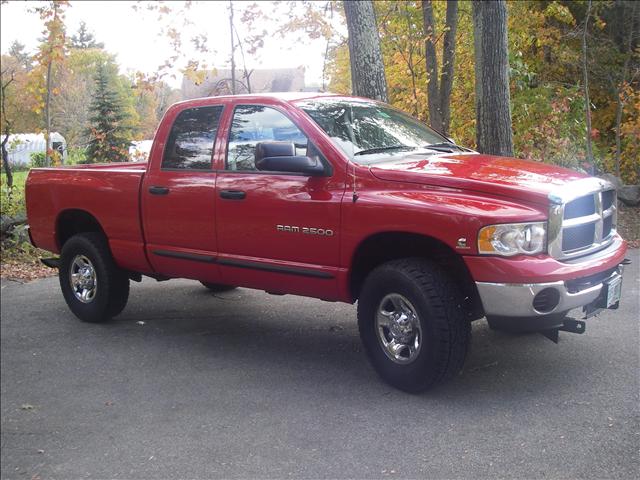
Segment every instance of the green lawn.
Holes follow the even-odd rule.
[[[14,188],[20,188],[22,191],[24,188],[24,184],[26,181],[27,176],[29,172],[27,171],[21,171],[19,172],[13,172]],[[2,185],[4,188],[6,185],[6,176],[3,170],[0,176]]]
[[[7,215],[11,216],[24,211],[25,207],[24,202],[24,187],[29,171],[13,172],[13,181],[14,185],[11,197],[9,197],[5,173],[0,174],[1,190],[0,213],[3,215]]]

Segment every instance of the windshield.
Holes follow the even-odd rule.
[[[384,104],[362,100],[350,100],[325,98],[297,101],[298,106],[309,115],[350,158],[362,164],[366,164],[387,159],[391,155],[396,155],[419,149],[426,149],[430,145],[441,146],[451,144],[447,139],[409,116]]]

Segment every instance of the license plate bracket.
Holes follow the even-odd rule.
[[[600,294],[596,300],[589,304],[583,307],[584,319],[588,318],[597,314],[604,309],[618,309],[621,296],[622,279],[622,275],[619,275],[614,278],[604,281]]]
[[[619,305],[620,297],[621,299],[622,276],[619,276],[609,281],[605,282],[606,290],[606,308],[611,309],[617,309]]]

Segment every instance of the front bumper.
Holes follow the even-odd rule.
[[[543,283],[532,283],[522,284],[508,283],[476,282],[477,287],[486,316],[505,317],[542,317],[554,314],[565,313],[572,309],[586,306],[598,299],[606,282],[611,282],[622,276],[623,265],[621,265],[613,269],[598,274],[569,281],[559,281]],[[547,302],[540,301],[541,297],[537,297],[542,292],[546,292]]]

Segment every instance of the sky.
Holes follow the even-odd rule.
[[[166,36],[160,35],[160,25],[157,13],[150,13],[145,10],[145,2],[121,1],[72,1],[66,11],[67,36],[76,33],[81,21],[86,22],[88,30],[94,33],[97,41],[104,43],[107,51],[116,55],[122,73],[140,71],[151,74],[172,52]],[[326,42],[322,39],[301,42],[293,38],[281,38],[276,35],[268,35],[263,49],[257,54],[257,58],[247,58],[248,68],[293,68],[305,66],[305,85],[320,85],[322,81],[322,69]],[[188,19],[194,24],[188,27],[179,26],[184,40],[186,57],[198,57],[197,53],[188,40],[193,34],[206,34],[209,46],[217,51],[208,58],[199,58],[207,61],[208,65],[220,68],[228,68],[231,48],[229,36],[228,1],[213,1],[208,2],[194,2],[188,13]],[[14,40],[24,44],[30,52],[35,51],[44,26],[37,13],[28,11],[41,2],[14,1],[0,5],[0,50],[5,54]],[[164,78],[167,82],[178,89],[182,77],[177,68],[173,72],[175,78]],[[247,34],[241,22],[236,22],[236,28],[241,38]],[[236,19],[244,6],[242,1],[235,1]],[[240,52],[236,49],[236,66],[241,69]],[[265,11],[272,8],[271,2],[260,2]],[[179,2],[167,2],[174,8],[180,7]],[[132,8],[136,3],[140,6],[138,12]],[[263,28],[268,29],[274,27],[267,24]]]

